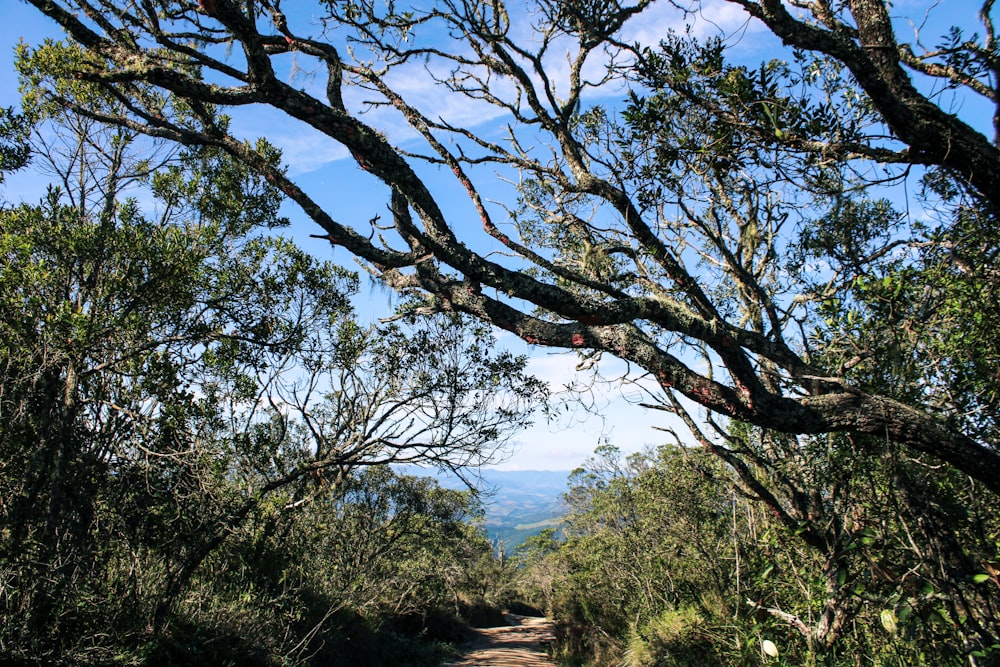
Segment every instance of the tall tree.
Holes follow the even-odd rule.
[[[425,10],[404,11],[367,2],[317,3],[322,29],[275,1],[175,3],[31,1],[74,39],[72,46],[45,45],[22,53],[22,71],[57,103],[76,104],[61,90],[69,82],[124,101],[122,114],[79,108],[90,117],[188,145],[212,146],[243,162],[296,201],[331,243],[362,257],[393,288],[426,294],[424,309],[471,313],[534,344],[612,354],[644,370],[664,395],[676,393],[721,416],[797,435],[838,432],[876,435],[952,465],[997,493],[1000,489],[1000,458],[993,435],[971,426],[959,407],[928,400],[922,391],[893,392],[858,381],[851,373],[857,356],[873,365],[886,363],[876,345],[850,356],[826,357],[826,309],[839,310],[853,275],[832,274],[826,262],[806,262],[790,270],[778,258],[803,246],[800,226],[821,217],[843,225],[851,238],[877,238],[875,255],[853,259],[864,264],[900,247],[917,256],[942,240],[925,235],[914,220],[865,201],[863,164],[935,167],[944,220],[930,231],[951,230],[957,208],[971,208],[985,220],[996,220],[998,164],[994,141],[920,91],[905,69],[995,101],[992,1],[982,6],[983,40],[951,34],[949,46],[921,55],[895,39],[885,2],[809,3],[733,0],[785,41],[823,57],[748,68],[727,66],[723,45],[669,37],[660,45],[633,45],[628,26],[652,10],[649,3],[538,2],[523,12],[498,2],[444,0]],[[346,147],[358,165],[384,187],[393,232],[340,223],[288,175],[231,132],[216,110],[266,105],[300,122],[304,131]],[[498,119],[510,132],[504,140],[482,126],[454,124],[421,107],[399,81],[418,67],[437,89]],[[519,185],[520,203],[506,226],[484,201],[481,165],[498,166]],[[447,189],[436,191],[423,165],[429,163],[449,168],[475,211],[476,225],[444,205]],[[362,111],[369,105],[395,110],[423,142],[422,148],[394,144]],[[631,87],[630,111],[623,116],[590,103],[597,88],[618,80]],[[969,243],[993,257],[995,234],[945,238],[957,257],[973,256]],[[325,72],[323,90],[304,88],[285,76],[288,55],[297,67]],[[917,355],[941,336],[936,328],[920,332]],[[993,372],[995,358],[970,358],[980,374]],[[799,5],[813,16],[801,19],[789,13]],[[815,290],[833,279],[834,292]]]
[[[525,359],[495,350],[486,327],[448,316],[371,328],[356,323],[350,303],[357,276],[310,256],[270,230],[281,225],[281,194],[256,173],[214,148],[148,144],[140,134],[49,106],[54,125],[36,135],[33,158],[59,178],[39,204],[11,206],[0,211],[0,311],[0,496],[0,568],[7,593],[0,608],[3,649],[11,659],[101,661],[145,632],[155,638],[169,628],[175,607],[207,560],[250,523],[265,526],[333,489],[360,468],[405,461],[457,468],[500,457],[512,429],[524,424],[545,393],[542,384],[524,373]]]

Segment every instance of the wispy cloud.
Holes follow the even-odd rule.
[[[635,374],[629,375],[627,363],[606,354],[600,362],[601,374],[606,378],[628,377],[635,385],[606,382],[593,383],[591,389],[579,396],[582,402],[577,406],[570,399],[553,419],[546,421],[540,417],[534,426],[515,437],[514,455],[498,468],[512,470],[567,470],[580,466],[603,441],[607,440],[627,454],[666,442],[668,437],[655,428],[673,427],[683,439],[685,432],[678,419],[660,411],[643,408],[637,404],[641,397],[640,384],[655,392],[659,390],[650,382]],[[564,391],[566,387],[590,384],[590,374],[576,370],[578,356],[567,352],[555,352],[546,348],[529,347],[511,334],[500,333],[498,337],[499,343],[515,352],[523,352],[529,355],[528,371],[548,384],[553,392]]]
[[[692,36],[701,39],[718,36],[726,37],[732,46],[740,45],[742,37],[752,33],[758,33],[767,31],[763,25],[751,17],[737,5],[726,0],[711,0],[692,4],[691,11],[684,12],[668,3],[654,3],[635,20],[626,25],[623,35],[625,41],[634,42],[647,45],[655,45],[672,31],[679,34],[689,31]],[[753,43],[744,45],[753,48]]]
[[[268,138],[282,149],[285,162],[289,165],[292,175],[303,174],[318,170],[332,163],[350,157],[348,150],[338,143],[331,139],[313,131],[303,132],[299,131],[282,135],[270,134]]]

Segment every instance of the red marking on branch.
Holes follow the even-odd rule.
[[[485,229],[492,234],[495,232],[495,228],[490,221],[489,216],[482,204],[477,199],[476,204],[476,208]],[[509,246],[505,237],[501,241]]]
[[[691,392],[696,398],[699,402],[706,403],[711,402],[713,395],[711,390],[707,387],[696,387],[691,390]]]
[[[341,245],[337,239],[334,235],[327,233],[329,234],[319,235],[311,234],[309,238],[323,239],[328,241],[332,245]]]
[[[574,333],[571,340],[573,345],[579,347],[584,345],[584,338],[582,334],[578,333]]]
[[[742,397],[743,402],[749,409],[753,410],[753,405],[752,394],[749,388],[742,383],[737,381],[736,386]]]
[[[483,227],[488,233],[496,238],[506,245],[510,245],[509,239],[505,236],[499,233],[495,226],[490,220],[489,216],[476,193],[471,182],[466,176],[458,165],[453,165],[452,170],[456,177],[475,203],[476,209],[483,223]]]
[[[523,338],[528,344],[535,345],[539,343],[539,339],[532,335],[524,335]]]

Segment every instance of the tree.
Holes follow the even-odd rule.
[[[0,184],[6,172],[16,171],[27,164],[30,154],[27,138],[28,130],[28,123],[26,118],[17,114],[10,108],[0,108]]]
[[[983,2],[977,16],[968,18],[981,24],[984,34],[967,34],[968,26],[953,26],[946,35],[930,37],[940,40],[934,49],[924,49],[923,22],[913,21],[916,46],[898,39],[889,3],[878,0],[853,0],[842,4],[825,2],[796,4],[799,16],[778,0],[728,0],[765,24],[783,43],[805,51],[820,53],[847,68],[857,85],[887,127],[904,146],[900,149],[871,136],[855,143],[824,142],[813,146],[809,135],[785,138],[792,147],[814,153],[835,152],[874,158],[877,162],[936,167],[945,170],[959,187],[968,187],[994,217],[1000,206],[1000,178],[995,167],[1000,154],[1000,115],[997,111],[997,50],[993,0]],[[915,76],[983,98],[994,107],[991,138],[942,106],[933,94],[922,93]]]
[[[661,45],[633,45],[624,36],[630,21],[651,10],[645,0],[632,5],[541,1],[523,14],[502,4],[444,0],[426,11],[398,11],[368,2],[318,3],[323,31],[284,13],[280,2],[145,3],[32,1],[72,36],[73,46],[47,45],[22,51],[21,69],[57,103],[75,104],[60,89],[67,81],[124,101],[121,112],[78,109],[89,117],[181,143],[219,149],[269,180],[320,226],[326,239],[363,259],[390,287],[426,295],[425,310],[469,313],[538,345],[616,355],[646,372],[664,395],[676,393],[722,416],[782,432],[875,434],[948,463],[996,492],[1000,487],[1000,459],[995,440],[969,427],[957,409],[859,384],[851,374],[854,357],[828,358],[816,347],[827,329],[821,316],[845,297],[812,289],[832,278],[825,267],[807,263],[790,275],[778,259],[803,243],[793,229],[801,218],[842,220],[851,200],[864,194],[858,165],[928,166],[963,206],[995,220],[997,151],[993,141],[922,93],[905,70],[995,100],[992,2],[980,13],[987,36],[981,42],[953,30],[945,48],[921,54],[895,39],[884,2],[814,3],[810,21],[793,16],[784,2],[733,0],[785,41],[822,58],[750,69],[726,65],[721,41],[704,46],[670,37]],[[230,131],[217,113],[257,105],[272,106],[324,140],[346,146],[357,164],[385,187],[393,234],[340,223],[282,170]],[[500,116],[510,132],[507,139],[431,116],[395,87],[396,75],[422,65],[438,90]],[[476,175],[495,164],[519,183],[520,202],[506,228],[484,201]],[[362,89],[377,108],[394,109],[423,140],[424,151],[396,145],[359,111],[351,86]],[[467,214],[444,209],[446,194],[433,192],[423,164],[451,169],[485,235],[470,235]],[[885,242],[879,247],[942,248],[891,213],[879,214],[867,231]],[[616,80],[631,88],[631,111],[622,116],[589,102],[596,90]],[[327,79],[320,92],[284,79],[283,61],[291,55],[298,69],[316,67]],[[947,238],[957,256],[966,256],[967,238]],[[954,216],[945,211],[937,231],[951,227]],[[996,360],[971,359],[987,374]],[[570,57],[557,69],[554,52],[566,50]],[[881,364],[877,348],[860,356]],[[925,330],[922,345],[939,334]],[[985,239],[991,257],[995,236]]]
[[[696,450],[690,462],[681,448],[663,447],[658,453],[646,452],[624,458],[618,449],[606,444],[570,477],[564,528],[566,539],[554,556],[567,574],[557,583],[555,618],[564,626],[570,652],[608,654],[599,664],[615,663],[617,654],[634,651],[648,641],[654,645],[663,638],[663,646],[651,646],[652,660],[645,661],[633,655],[630,664],[678,665],[698,661],[715,666],[728,651],[730,665],[740,661],[725,631],[707,626],[705,609],[695,611],[701,602],[719,616],[733,618],[740,605],[737,597],[743,590],[733,560],[738,546],[733,525],[733,500],[731,491],[713,475],[723,469],[709,453]],[[679,626],[670,638],[656,636],[670,625]]]
[[[996,524],[991,505],[966,490],[953,474],[930,485],[918,477],[941,475],[900,457],[867,455],[864,449],[805,441],[779,465],[756,471],[763,487],[781,502],[765,502],[742,486],[742,478],[708,451],[669,445],[625,459],[615,447],[603,446],[569,480],[563,541],[536,540],[524,549],[527,582],[544,582],[559,629],[558,649],[568,658],[594,664],[664,665],[753,663],[764,638],[778,645],[784,662],[809,665],[890,664],[992,664],[996,607],[995,589],[960,569],[992,552]],[[760,453],[781,443],[753,441],[758,435],[746,429],[739,444]]]
[[[493,350],[488,330],[448,316],[368,328],[356,323],[350,304],[357,278],[331,263],[316,260],[270,230],[281,225],[279,193],[256,174],[214,148],[147,145],[138,134],[48,106],[50,126],[35,136],[34,159],[60,178],[39,204],[6,207],[0,213],[0,305],[5,315],[0,325],[0,567],[4,587],[2,645],[12,659],[104,662],[144,641],[156,643],[180,625],[176,609],[207,563],[252,525],[265,533],[364,468],[404,461],[459,468],[500,457],[511,429],[524,424],[546,393],[542,384],[524,373],[525,359]],[[433,491],[421,486],[407,502],[432,502]]]
[[[262,311],[237,313],[232,299],[256,289],[252,279],[263,277],[266,259],[290,258],[279,243],[244,238],[248,230],[275,218],[277,199],[266,189],[254,188],[253,177],[210,154],[188,155],[186,169],[169,163],[170,154],[137,159],[133,152],[135,136],[123,130],[101,129],[85,119],[62,135],[65,145],[36,144],[35,159],[52,165],[72,194],[54,185],[40,205],[11,207],[0,214],[0,248],[5,259],[0,294],[4,309],[0,449],[5,460],[2,558],[12,586],[19,594],[5,601],[5,625],[11,645],[58,652],[65,637],[79,638],[102,613],[88,603],[101,596],[101,586],[127,583],[104,578],[117,566],[121,544],[100,539],[105,526],[149,546],[170,544],[170,530],[194,540],[192,514],[197,508],[206,524],[221,519],[232,507],[202,495],[211,428],[193,421],[218,417],[218,407],[200,399],[198,387],[223,377],[204,363],[207,349],[242,336],[263,347],[280,347],[295,331],[278,331],[281,320]],[[246,198],[246,208],[226,216],[211,214],[216,196],[181,203],[175,195],[185,187],[196,189],[199,175],[229,176]],[[121,192],[149,178],[155,166],[164,170],[150,186],[168,198],[158,217],[147,218]],[[325,303],[327,317],[347,308],[346,297],[334,290]],[[328,266],[314,268],[333,284],[347,279]]]
[[[246,657],[268,656],[272,663],[340,666],[401,664],[436,665],[442,660],[441,642],[461,640],[464,629],[455,613],[455,598],[464,592],[473,561],[492,554],[492,547],[471,519],[480,509],[473,492],[442,489],[433,479],[398,475],[388,466],[373,466],[349,474],[340,485],[325,485],[314,494],[313,501],[294,512],[280,511],[281,503],[274,503],[241,526],[223,548],[211,555],[177,610],[188,623],[198,624],[206,652],[213,636],[236,635],[258,650]],[[179,650],[174,661],[191,659]]]
[[[304,536],[317,542],[309,549],[318,555],[317,562],[303,566],[304,575],[318,578],[318,584],[329,587],[352,608],[374,616],[397,618],[418,615],[431,609],[454,608],[458,591],[453,571],[467,569],[469,559],[491,550],[489,543],[469,520],[475,515],[478,505],[471,492],[442,489],[432,479],[396,475],[389,467],[366,468],[312,509],[316,520],[329,522],[334,531],[307,531]]]

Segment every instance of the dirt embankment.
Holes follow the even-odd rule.
[[[463,653],[459,659],[446,663],[441,667],[550,667],[554,664],[548,658],[547,647],[553,640],[552,624],[548,619],[507,614],[505,616],[510,625],[505,627],[477,629],[475,639],[463,647]]]

